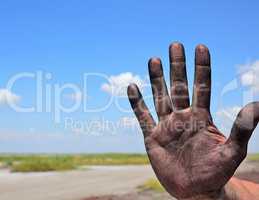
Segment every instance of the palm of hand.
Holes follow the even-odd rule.
[[[256,125],[259,115],[254,111],[259,108],[259,103],[254,103],[246,106],[240,113],[232,129],[231,135],[228,141],[218,130],[213,123],[209,110],[210,102],[210,56],[207,48],[201,45],[196,48],[196,55],[195,60],[196,64],[195,75],[193,102],[191,106],[189,104],[189,98],[186,74],[184,52],[183,45],[176,43],[170,46],[171,76],[171,98],[169,97],[163,76],[161,61],[158,59],[151,59],[149,63],[149,70],[156,110],[159,118],[159,124],[155,123],[146,106],[136,85],[130,85],[128,89],[129,99],[142,128],[144,135],[147,152],[154,170],[159,180],[169,193],[178,198],[188,198],[197,195],[204,195],[216,192],[220,192],[223,187],[233,175],[235,171],[246,155],[247,147],[247,143]],[[250,117],[247,115],[251,112],[255,114]]]
[[[182,113],[173,114],[165,121],[161,122],[156,126],[151,134],[145,139],[147,147],[152,146],[147,149],[152,165],[160,181],[171,194],[178,198],[188,197],[197,194],[203,194],[207,192],[216,191],[220,190],[233,175],[240,162],[242,161],[242,156],[237,152],[233,151],[224,144],[226,140],[225,138],[212,123],[210,115],[205,110],[197,110],[195,114],[191,109],[188,109]],[[167,128],[173,125],[171,124],[178,124],[178,127]],[[161,127],[166,127],[162,132]],[[152,143],[153,141],[153,146],[149,145]],[[214,182],[211,180],[218,180]]]

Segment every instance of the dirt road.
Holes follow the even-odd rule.
[[[110,194],[123,194],[133,192],[135,191],[136,187],[143,183],[148,179],[154,176],[150,166],[127,166],[125,167],[96,167],[86,170],[56,173],[33,173],[25,174],[17,173],[11,174],[7,171],[0,171],[0,199],[3,200],[79,200],[88,196],[96,195],[95,196]]]

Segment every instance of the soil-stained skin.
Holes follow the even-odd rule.
[[[184,48],[182,44],[178,43],[174,43],[169,47],[170,69],[170,75],[171,85],[169,94],[163,72],[162,61],[158,58],[151,58],[148,64],[150,79],[153,95],[154,105],[159,121],[155,121],[148,108],[137,85],[133,84],[129,85],[128,90],[129,101],[142,129],[146,148],[153,169],[159,180],[166,190],[174,197],[181,199],[187,199],[194,196],[210,196],[217,197],[222,194],[225,186],[232,178],[240,164],[246,158],[248,142],[259,120],[259,102],[254,102],[247,105],[240,111],[235,121],[231,130],[230,137],[226,138],[217,128],[213,122],[210,110],[211,86],[211,66],[209,49],[203,45],[198,45],[195,50],[195,69],[192,104],[189,97]]]

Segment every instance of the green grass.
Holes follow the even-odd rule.
[[[106,154],[89,154],[67,155],[10,155],[4,154],[6,155],[0,155],[0,168],[9,168],[15,172],[26,172],[57,171],[61,171],[75,169],[80,168],[85,166],[98,165],[145,165],[150,163],[146,155],[142,154],[120,154],[108,153]],[[248,160],[255,161],[259,161],[259,154],[252,154],[248,156]]]
[[[164,192],[165,190],[158,180],[156,179],[150,179],[143,184],[144,185],[139,186],[140,191],[144,191],[149,190],[157,192]]]
[[[248,160],[253,161],[259,161],[259,154],[251,154],[248,156]]]
[[[69,155],[0,155],[0,162],[2,167],[6,167],[10,168],[13,172],[24,172],[57,171],[61,171],[74,169],[79,168],[83,166],[100,165],[142,165],[149,164],[149,161],[146,155],[140,154],[116,154],[111,153],[107,154],[91,154]]]
[[[62,161],[58,159],[37,159],[33,160],[24,162],[20,162],[12,166],[11,169],[14,172],[38,172],[57,171],[62,171],[75,169],[76,167],[72,162],[64,161]]]

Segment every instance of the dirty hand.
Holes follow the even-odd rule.
[[[210,54],[208,48],[203,45],[197,45],[195,52],[195,73],[192,103],[190,106],[186,69],[184,48],[182,44],[178,43],[173,43],[170,47],[169,51],[170,63],[170,76],[171,84],[170,91],[171,95],[169,96],[163,74],[161,60],[157,58],[150,59],[149,64],[149,73],[151,82],[155,108],[157,113],[159,122],[155,122],[148,109],[137,86],[132,83],[128,88],[128,92],[129,100],[142,129],[144,136],[146,149],[153,168],[159,180],[168,192],[173,196],[179,199],[232,199],[228,196],[226,187],[236,170],[247,154],[247,145],[253,131],[256,126],[259,119],[259,102],[249,104],[242,109],[238,115],[235,121],[228,139],[219,131],[213,123],[210,111],[211,79]]]

